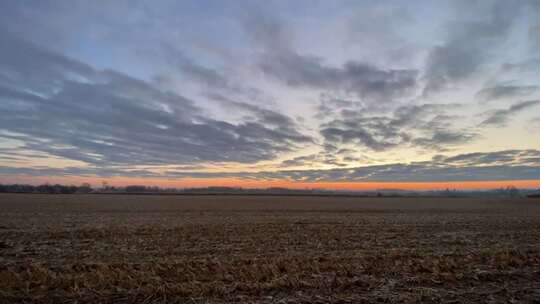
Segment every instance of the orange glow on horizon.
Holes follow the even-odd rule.
[[[84,183],[89,183],[95,187],[100,187],[104,180],[111,186],[141,185],[152,186],[157,186],[167,188],[191,188],[217,186],[251,188],[262,188],[279,187],[295,189],[317,189],[340,190],[369,190],[386,189],[419,190],[457,189],[459,190],[492,189],[510,186],[514,186],[518,188],[540,188],[540,180],[513,180],[491,181],[461,181],[439,182],[306,182],[283,180],[249,180],[234,178],[194,178],[172,179],[158,179],[123,177],[99,178],[101,177],[43,177],[21,176],[0,176],[0,183],[9,184],[18,183],[39,184],[48,183],[53,184],[57,183],[62,184],[71,184],[78,185]]]

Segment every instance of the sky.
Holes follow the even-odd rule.
[[[0,2],[0,183],[79,183],[140,184],[179,187],[227,186],[356,189],[399,188],[415,189],[452,188],[486,188],[510,185],[540,188],[540,2],[535,0],[453,1],[172,1],[102,0],[44,1],[6,0]]]

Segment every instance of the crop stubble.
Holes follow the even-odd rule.
[[[0,195],[0,303],[57,303],[61,302],[100,303],[360,303],[388,302],[395,303],[495,303],[500,302],[537,303],[540,298],[540,201],[531,199],[437,198],[268,197],[256,196],[140,196],[106,195],[8,195]]]

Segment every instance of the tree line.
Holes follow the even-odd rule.
[[[72,185],[48,184],[38,185],[18,184],[14,184],[8,185],[0,184],[0,193],[32,193],[55,194],[65,194],[86,193],[90,193],[94,191],[90,185],[85,183],[79,186]]]

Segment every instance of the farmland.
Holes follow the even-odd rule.
[[[2,194],[0,198],[0,303],[134,303],[456,303],[495,303],[500,302],[537,303],[540,298],[540,200],[529,198],[393,198],[216,196],[55,195]]]

